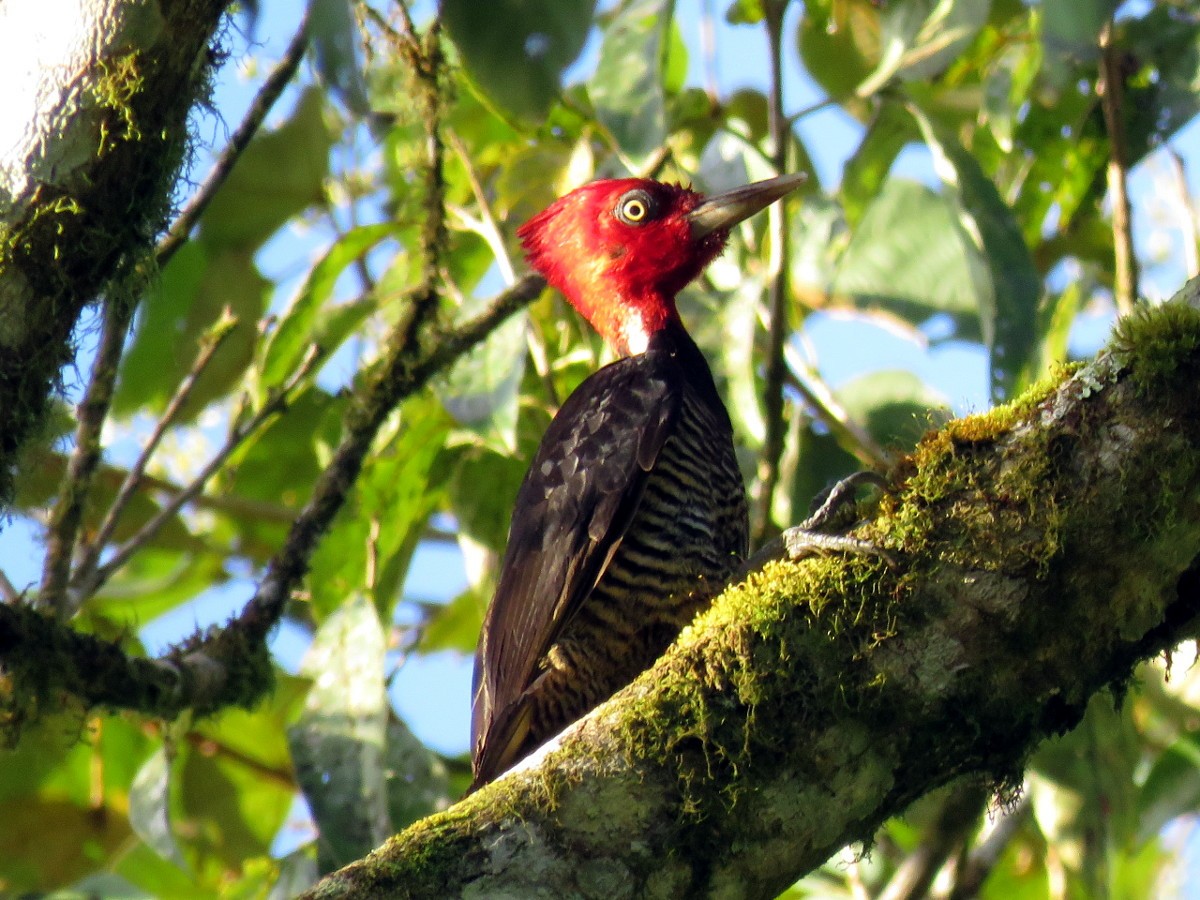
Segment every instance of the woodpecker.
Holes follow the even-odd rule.
[[[472,720],[473,790],[487,783],[646,670],[742,564],[749,548],[745,488],[736,462],[731,424],[705,359],[680,320],[675,296],[723,251],[732,227],[799,186],[803,175],[785,175],[707,198],[688,188],[642,178],[593,181],[563,197],[518,229],[529,263],[578,310],[621,357],[587,378],[568,398],[550,424],[518,493],[496,592],[487,611],[475,661]]]

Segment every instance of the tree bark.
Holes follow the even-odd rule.
[[[1170,305],[1128,316],[1111,345],[1095,362],[996,411],[960,420],[929,436],[891,472],[891,490],[858,534],[888,549],[896,565],[871,557],[836,557],[775,564],[725,592],[648,673],[550,744],[533,761],[456,805],[407,829],[367,857],[324,879],[307,897],[772,897],[848,843],[870,839],[879,824],[937,786],[971,773],[995,788],[1018,784],[1024,762],[1040,740],[1075,726],[1093,693],[1109,687],[1120,697],[1137,663],[1200,631],[1200,280],[1193,280]]]
[[[187,144],[186,119],[194,103],[205,96],[211,64],[209,49],[227,0],[5,0],[0,6],[0,83],[5,85],[6,115],[0,119],[0,509],[11,497],[18,449],[37,430],[61,367],[72,358],[70,336],[83,309],[102,292],[133,292],[113,285],[131,274],[170,215],[170,196]]]

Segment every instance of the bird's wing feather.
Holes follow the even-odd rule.
[[[521,697],[537,676],[538,660],[544,656],[601,576],[638,506],[646,480],[679,412],[682,384],[669,354],[652,352],[620,360],[592,375],[569,398],[551,424],[517,496],[507,550],[476,659],[472,731],[477,770],[499,763],[520,724]]]

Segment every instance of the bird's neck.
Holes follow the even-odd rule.
[[[614,290],[607,291],[585,291],[571,297],[571,302],[605,340],[623,357],[644,353],[654,335],[667,329],[682,328],[674,298],[657,292],[636,293]]]

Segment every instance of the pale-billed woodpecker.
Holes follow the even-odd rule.
[[[548,428],[517,497],[496,593],[486,615],[475,663],[472,727],[473,790],[488,782],[646,670],[743,563],[748,549],[747,503],[735,455],[731,423],[705,359],[679,319],[675,296],[725,248],[731,227],[798,187],[803,176],[785,175],[707,198],[685,187],[643,179],[604,180],[588,184],[563,197],[518,230],[529,260],[622,357],[586,379],[566,400]]]

